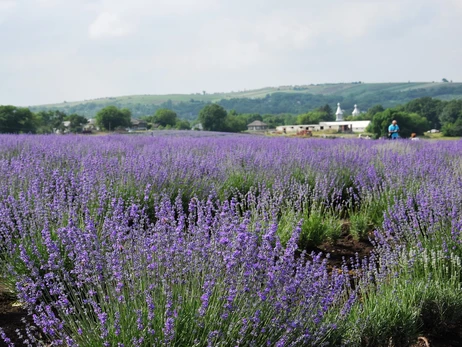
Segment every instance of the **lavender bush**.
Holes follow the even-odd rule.
[[[461,143],[419,143],[348,140],[308,140],[255,137],[185,138],[110,136],[106,137],[4,136],[0,138],[0,254],[3,283],[15,292],[48,342],[56,345],[103,346],[162,345],[171,346],[240,345],[244,346],[371,345],[412,342],[424,325],[422,314],[428,309],[441,308],[440,320],[455,318],[460,299],[460,273],[462,209]],[[375,230],[373,255],[333,269],[325,256],[309,250],[324,241],[339,238],[342,224],[351,224],[351,234],[362,239]],[[400,298],[390,305],[391,298]]]

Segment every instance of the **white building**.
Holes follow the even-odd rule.
[[[277,126],[276,131],[283,133],[294,134],[304,130],[315,131],[334,130],[340,132],[356,132],[360,133],[364,132],[370,123],[369,119],[365,121],[347,121],[325,122],[321,122],[318,124],[296,125]]]
[[[292,125],[280,126],[276,127],[276,131],[284,133],[297,133],[304,130],[313,131],[317,131],[332,130],[340,132],[344,132],[348,133],[355,132],[360,133],[365,132],[370,122],[369,120],[355,121],[343,121],[343,111],[340,106],[340,103],[337,104],[336,118],[336,122],[321,122],[318,124],[296,125]],[[354,110],[352,114],[354,116],[360,115],[360,111],[356,105],[354,105]]]
[[[370,123],[369,119],[364,121],[348,121],[326,122],[320,122],[320,126],[322,125],[324,128],[320,130],[333,129],[340,132],[365,132],[366,128]]]
[[[306,130],[311,131],[317,131],[321,130],[319,124],[309,124],[305,125],[297,125],[277,126],[276,129],[277,132],[288,133],[295,133]]]

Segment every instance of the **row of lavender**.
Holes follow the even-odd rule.
[[[58,345],[102,346],[133,345],[199,346],[206,345],[272,345],[373,344],[412,340],[419,331],[420,315],[427,304],[436,303],[442,312],[456,312],[460,301],[460,273],[462,206],[462,144],[455,142],[433,144],[425,143],[308,140],[257,138],[161,138],[112,136],[96,138],[0,136],[0,229],[3,281],[15,291],[48,341]],[[332,271],[323,256],[299,252],[326,239],[338,237],[340,224],[348,218],[357,237],[375,227],[376,249],[371,257]],[[26,338],[32,344],[40,344],[32,334]]]

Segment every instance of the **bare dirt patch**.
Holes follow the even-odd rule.
[[[23,319],[27,319],[27,313],[20,305],[15,305],[16,299],[13,295],[7,292],[4,288],[0,286],[0,326],[4,331],[7,337],[11,339],[11,342],[15,344],[15,346],[22,346],[23,344],[22,340],[18,338],[17,329],[25,336],[25,324],[23,323]],[[7,344],[0,337],[0,347],[7,346]]]

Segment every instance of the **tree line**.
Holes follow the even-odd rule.
[[[29,108],[19,107],[8,105],[4,106],[0,105],[0,133],[36,133],[40,134],[51,133],[58,131],[63,131],[67,128],[71,132],[76,132],[81,131],[84,125],[88,122],[87,118],[77,114],[66,114],[65,112],[57,110],[51,111],[41,111],[34,113]],[[66,128],[64,122],[70,122]]]
[[[421,134],[430,129],[440,129],[445,136],[462,136],[462,100],[445,101],[429,97],[422,97],[392,108],[386,108],[381,105],[375,105],[359,116],[345,115],[345,120],[370,120],[371,124],[367,130],[377,137],[386,136],[387,132],[387,127],[393,119],[397,120],[401,128],[401,136],[406,137],[413,133]],[[268,124],[271,129],[280,125],[303,124],[316,124],[323,121],[335,121],[335,115],[331,107],[327,104],[297,115],[286,113],[277,114],[240,113],[236,110],[227,110],[218,103],[204,104],[200,110],[197,118],[192,122],[180,118],[174,110],[166,108],[157,109],[152,115],[143,116],[138,118],[147,122],[148,128],[161,128],[190,129],[193,124],[201,123],[203,130],[233,132],[239,132],[247,130],[247,125],[255,120],[259,120]],[[67,130],[71,132],[80,132],[87,123],[87,117],[73,113],[69,115],[59,110],[53,110],[34,112],[27,108],[11,106],[0,106],[0,133],[49,133]],[[95,119],[98,126],[103,130],[109,131],[126,128],[131,126],[132,113],[129,109],[112,106],[107,106],[97,112]],[[66,120],[68,125],[64,126]]]
[[[28,133],[37,134],[62,133],[79,133],[83,131],[88,124],[88,119],[82,115],[76,114],[68,114],[59,110],[50,110],[33,112],[28,108],[12,106],[13,105],[0,105],[0,133]],[[97,112],[95,119],[96,125],[100,130],[107,131],[120,130],[132,127],[132,115],[130,110],[126,108],[119,108],[115,106],[107,106]],[[157,127],[164,128],[190,129],[190,123],[186,120],[179,119],[174,111],[166,109],[159,109],[153,116],[141,117],[150,122]]]

